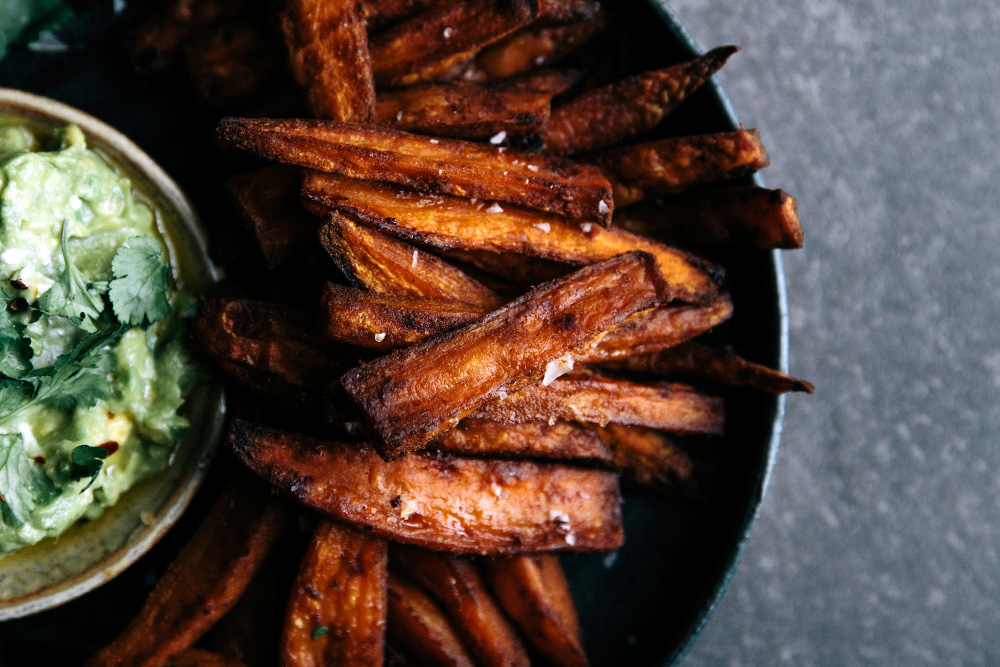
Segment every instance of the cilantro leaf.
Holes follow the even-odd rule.
[[[91,481],[79,492],[84,492],[95,482],[109,453],[105,448],[85,445],[81,445],[74,448],[71,454],[73,479],[83,479],[89,476]]]
[[[72,350],[59,356],[51,366],[32,370],[25,374],[22,379],[32,385],[35,391],[31,402],[46,404],[61,410],[70,410],[78,406],[90,406],[114,393],[108,376],[114,365],[114,352],[107,347],[124,334],[126,328],[120,327],[107,332],[95,332],[83,340]],[[0,422],[10,416],[2,415]]]
[[[28,385],[20,381],[10,379],[0,380],[0,410],[1,420],[5,417],[7,413],[20,409],[30,397],[31,393]]]
[[[122,325],[143,326],[161,320],[171,313],[167,295],[170,285],[170,270],[168,265],[159,259],[162,252],[156,240],[147,236],[130,238],[118,249],[112,261],[112,279],[109,285],[109,294],[115,314]]]
[[[328,628],[324,626],[321,626],[316,628],[312,631],[310,636],[312,640],[316,640],[320,638],[325,637],[328,633]]]
[[[30,360],[32,353],[29,339],[23,335],[24,325],[13,320],[7,310],[0,305],[0,335],[0,374],[10,377],[19,377],[22,373],[31,368]]]
[[[50,502],[57,492],[52,481],[38,465],[29,460],[24,448],[23,436],[17,432],[12,434],[0,434],[0,494],[3,500],[3,506],[0,512],[3,522],[12,527],[20,526],[26,521],[34,507]]]
[[[81,271],[75,267],[69,255],[68,242],[68,221],[63,221],[61,236],[61,246],[65,267],[55,284],[38,299],[37,306],[43,312],[50,315],[68,318],[78,327],[92,333],[98,329],[92,321],[98,319],[104,308],[104,303],[100,293]]]

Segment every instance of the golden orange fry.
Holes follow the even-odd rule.
[[[444,667],[474,667],[475,663],[462,643],[455,629],[436,603],[418,586],[394,572],[390,572],[388,582],[388,633],[392,640],[399,643],[407,653],[425,661],[429,664]]]
[[[430,443],[429,449],[455,455],[472,456],[496,456],[610,463],[611,459],[609,452],[599,437],[587,429],[565,422],[541,422],[514,424],[465,419],[454,428],[443,433]]]

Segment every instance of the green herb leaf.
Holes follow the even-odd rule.
[[[322,626],[314,629],[311,634],[311,639],[314,640],[324,637],[328,634],[328,628]]]
[[[30,385],[20,381],[10,379],[0,380],[0,415],[5,415],[22,407],[31,395],[31,389]]]
[[[0,512],[3,522],[12,527],[20,526],[26,521],[35,507],[50,502],[57,492],[55,486],[45,473],[43,469],[28,458],[24,448],[23,436],[17,432],[12,434],[0,434],[0,493],[3,499],[2,513]]]
[[[71,454],[73,479],[83,479],[89,476],[91,481],[79,492],[84,492],[95,482],[103,464],[109,453],[105,448],[85,445],[81,445],[74,448]]]
[[[32,353],[29,339],[23,335],[24,325],[13,320],[3,304],[0,304],[0,353],[0,374],[10,377],[18,377],[32,367],[30,361]]]
[[[112,279],[109,286],[109,294],[115,314],[123,325],[144,326],[161,320],[171,313],[167,295],[170,285],[170,267],[159,259],[162,253],[159,243],[149,236],[130,238],[118,249],[112,261]]]
[[[65,317],[87,332],[95,332],[97,328],[93,321],[99,318],[104,308],[104,303],[101,295],[82,272],[77,269],[69,256],[68,241],[68,221],[63,221],[61,236],[61,246],[65,267],[56,283],[38,299],[37,305],[40,310],[48,315]]]

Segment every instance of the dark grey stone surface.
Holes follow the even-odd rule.
[[[744,47],[719,76],[746,127],[759,127],[773,158],[764,180],[797,195],[806,233],[806,249],[785,254],[791,317],[791,372],[817,383],[816,395],[790,397],[781,449],[760,522],[730,588],[682,667],[709,665],[1000,665],[1000,449],[1000,141],[1000,5],[994,2],[764,0],[751,3],[678,0],[671,5],[703,47],[733,42]]]

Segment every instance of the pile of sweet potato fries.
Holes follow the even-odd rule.
[[[556,552],[611,551],[624,545],[619,477],[667,493],[697,472],[676,435],[723,436],[726,410],[717,385],[743,385],[774,393],[812,390],[812,386],[698,339],[734,314],[723,266],[707,259],[718,248],[793,248],[802,246],[795,201],[783,192],[731,181],[768,165],[767,155],[754,129],[649,140],[650,131],[715,73],[737,49],[723,46],[686,62],[613,80],[558,64],[599,35],[610,18],[595,0],[285,0],[273,12],[247,0],[170,0],[138,27],[129,44],[136,67],[156,69],[182,59],[204,100],[217,108],[243,108],[244,116],[222,118],[220,137],[271,163],[231,177],[224,185],[264,266],[273,271],[309,252],[328,254],[327,272],[315,280],[322,296],[312,309],[230,293],[203,302],[193,337],[227,375],[270,408],[231,419],[226,443],[243,463],[280,493],[271,495],[252,477],[235,477],[121,636],[91,658],[91,665],[237,665],[251,658],[191,647],[238,602],[252,581],[296,511],[313,533],[288,599],[278,660],[283,665],[380,665],[385,661],[442,665],[524,665],[532,659],[559,665],[587,665],[577,615]],[[260,110],[298,108],[313,118],[264,119]],[[283,74],[301,87],[296,102],[277,94]],[[293,415],[279,424],[268,414]],[[276,657],[250,656],[262,665]]]

